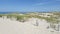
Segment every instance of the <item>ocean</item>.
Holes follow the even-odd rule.
[[[28,12],[0,12],[0,14],[5,14],[16,13],[21,13],[24,14]]]

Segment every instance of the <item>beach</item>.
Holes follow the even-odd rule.
[[[59,32],[51,32],[49,29],[45,28],[49,25],[45,20],[41,20],[36,18],[31,18],[27,21],[23,23],[18,21],[5,18],[3,19],[4,18],[0,18],[0,34],[60,34]],[[36,26],[36,20],[38,20],[38,26]]]

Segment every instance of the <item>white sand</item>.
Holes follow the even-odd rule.
[[[29,19],[27,22],[23,23],[19,22],[15,20],[11,20],[6,18],[2,19],[4,18],[0,18],[0,34],[60,34],[57,32],[51,32],[46,28],[49,24],[44,20],[40,20],[36,18],[37,19],[33,18]],[[36,26],[32,25],[35,24],[36,24],[36,20],[38,20],[39,23],[38,24],[40,25]]]

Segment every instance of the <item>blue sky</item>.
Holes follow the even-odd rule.
[[[0,11],[60,11],[60,0],[0,0]]]

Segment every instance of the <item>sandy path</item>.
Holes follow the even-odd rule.
[[[39,26],[35,26],[31,24],[35,24],[35,19],[33,18],[34,19],[29,19],[31,20],[24,23],[23,23],[13,20],[8,19],[4,18],[6,19],[0,18],[0,34],[60,34],[58,33],[48,32],[50,31],[46,29],[46,28],[48,24],[47,25],[46,21],[41,21],[40,19],[39,24]]]

